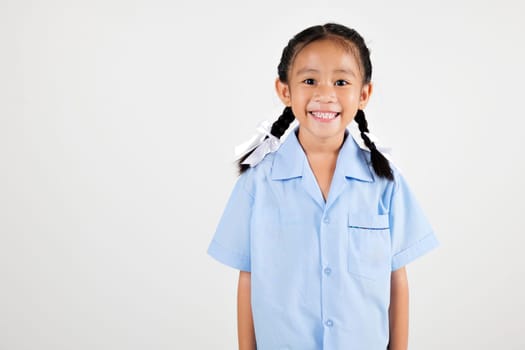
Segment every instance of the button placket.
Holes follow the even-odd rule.
[[[326,210],[321,217],[320,233],[321,235],[321,253],[322,273],[321,280],[323,292],[322,291],[323,299],[322,304],[323,310],[324,326],[328,328],[334,327],[334,321],[329,317],[333,315],[333,309],[332,311],[331,305],[328,301],[333,293],[333,271],[331,267],[332,260],[330,258],[331,247],[333,246],[332,240],[337,239],[332,231],[330,214]]]

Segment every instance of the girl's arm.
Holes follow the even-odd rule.
[[[408,282],[405,267],[399,269],[392,272],[391,277],[391,296],[389,312],[390,340],[388,350],[407,350],[408,346],[409,312],[409,293]]]
[[[241,270],[239,276],[238,289],[237,304],[238,326],[238,336],[239,350],[256,350],[256,345],[254,328],[252,315],[251,302],[251,273]]]

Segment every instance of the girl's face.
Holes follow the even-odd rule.
[[[300,125],[300,135],[314,141],[326,142],[331,140],[340,142],[348,125],[353,119],[359,109],[364,109],[372,91],[372,87],[370,83],[363,86],[362,77],[359,64],[353,53],[331,40],[324,39],[310,43],[297,54],[288,74],[288,84],[283,83],[277,78],[276,83],[277,93],[285,105],[291,106],[293,112]]]

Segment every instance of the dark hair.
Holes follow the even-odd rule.
[[[278,76],[280,81],[284,83],[288,83],[288,74],[293,61],[300,50],[312,42],[324,39],[330,39],[335,40],[352,50],[357,50],[358,54],[358,59],[362,73],[363,84],[367,84],[371,81],[372,69],[369,50],[360,34],[355,30],[339,24],[333,23],[329,23],[322,25],[318,25],[307,28],[294,36],[283,50],[280,62],[278,66]],[[393,174],[388,161],[377,149],[375,145],[365,133],[369,132],[367,122],[363,111],[359,109],[354,119],[358,123],[361,134],[366,146],[370,149],[372,166],[377,175],[381,177],[393,180]],[[295,118],[290,107],[286,107],[281,116],[272,124],[271,134],[278,138],[282,136]],[[250,152],[238,160],[239,172],[242,173],[249,168],[249,165],[241,164],[251,153]]]

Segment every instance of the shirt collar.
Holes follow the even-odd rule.
[[[303,176],[304,166],[307,165],[307,159],[303,149],[298,140],[297,133],[299,126],[296,126],[284,141],[275,153],[271,175],[272,180],[284,180]],[[347,177],[369,182],[373,182],[374,178],[368,163],[369,156],[365,155],[365,151],[361,149],[347,129],[345,132],[345,140],[339,152],[337,162],[337,172]]]

